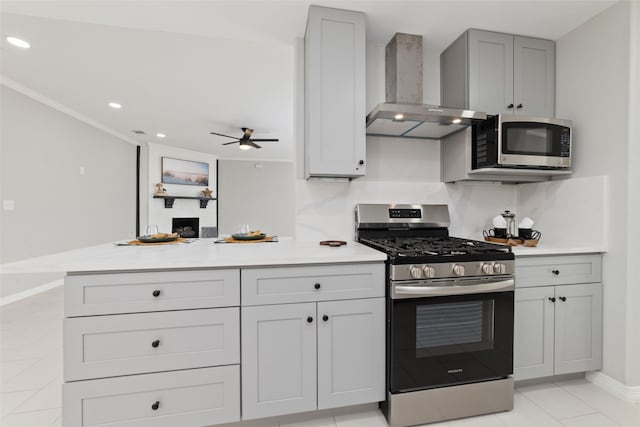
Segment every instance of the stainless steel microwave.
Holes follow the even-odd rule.
[[[489,116],[485,121],[475,124],[472,133],[472,169],[505,167],[510,168],[558,169],[570,169],[572,164],[571,156],[572,148],[572,124],[570,120],[499,114],[501,115]]]

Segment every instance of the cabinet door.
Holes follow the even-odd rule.
[[[365,85],[366,81],[365,68],[365,17],[362,13],[323,7],[311,6],[309,10],[307,29],[305,40],[305,107],[306,176],[340,176],[351,177],[365,175],[365,165],[359,163],[365,160]]]
[[[602,365],[602,284],[595,284],[556,286],[556,299],[555,354],[555,374],[561,374],[588,371],[600,369]]]
[[[516,289],[515,294],[514,352],[514,380],[521,380],[554,375],[554,301],[554,286]]]
[[[513,41],[514,37],[508,34],[496,33],[484,31],[469,30],[469,108],[473,110],[482,111],[492,114],[503,113],[513,114]]]
[[[325,302],[318,303],[318,409],[322,409],[382,401],[385,397],[385,298],[380,298],[358,300]]]
[[[241,309],[242,328],[242,419],[251,419],[305,411],[315,410],[317,406],[316,395],[316,303],[295,304],[249,307]]]
[[[515,36],[514,41],[514,95],[515,113],[532,116],[553,117],[555,113],[555,46],[554,41]]]

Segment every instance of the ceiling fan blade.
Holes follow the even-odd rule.
[[[230,142],[226,143],[221,144],[223,145],[228,145],[238,143],[241,141],[237,140],[235,141]]]
[[[245,143],[249,145],[250,145],[257,149],[262,148],[260,145],[256,144],[251,140],[250,140]]]
[[[261,139],[251,138],[251,141],[268,142],[276,142],[280,140],[278,139]]]
[[[210,134],[226,137],[234,139],[238,139],[239,138],[235,136],[231,136],[218,133],[214,132],[210,132]]]

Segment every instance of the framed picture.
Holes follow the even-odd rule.
[[[162,183],[171,184],[205,186],[209,186],[209,164],[204,162],[199,162],[177,159],[166,157],[162,157]]]

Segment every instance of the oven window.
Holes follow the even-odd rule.
[[[493,349],[494,343],[494,300],[481,300],[479,301],[470,301],[424,305],[416,305],[416,332],[415,341],[416,357],[421,358],[466,352],[484,351]]]

